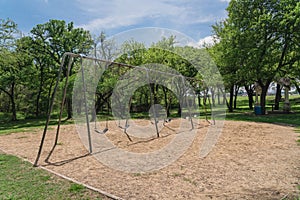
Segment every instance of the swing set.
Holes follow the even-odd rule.
[[[51,98],[49,109],[39,148],[36,159],[35,158],[34,166],[38,166],[39,159],[40,159],[44,144],[54,105],[54,103],[59,83],[62,77],[63,69],[67,60],[67,69],[63,89],[62,99],[60,104],[59,115],[58,119],[57,126],[54,143],[50,151],[45,160],[45,162],[49,162],[49,160],[54,151],[56,146],[57,146],[64,107],[67,94],[67,89],[69,82],[71,68],[76,59],[80,59],[80,69],[81,79],[83,94],[83,101],[85,116],[85,120],[87,132],[88,145],[90,155],[93,152],[90,121],[88,112],[89,108],[87,96],[86,94],[87,90],[87,86],[85,78],[85,73],[83,63],[84,59],[91,61],[95,64],[100,63],[105,63],[104,69],[101,69],[104,71],[110,67],[117,66],[118,68],[123,67],[131,69],[138,69],[145,72],[147,78],[146,83],[149,87],[150,93],[150,104],[154,105],[154,97],[151,90],[151,83],[150,74],[157,73],[166,74],[173,77],[171,84],[176,86],[177,90],[185,92],[189,89],[185,87],[185,79],[195,79],[191,77],[186,77],[182,75],[170,73],[162,71],[156,69],[152,69],[145,67],[134,66],[126,64],[109,61],[86,56],[81,54],[76,54],[68,52],[63,55],[60,67],[58,73],[54,89],[52,93]],[[122,116],[122,113],[116,113],[118,120],[118,127],[123,130],[124,134],[127,136],[128,140],[132,142],[132,140],[127,131],[130,126],[129,121],[129,115]],[[186,119],[190,120],[191,130],[195,129],[193,120],[192,109],[189,100],[188,102],[187,94],[183,99],[186,106],[188,115]],[[155,107],[151,106],[150,110],[153,115],[155,128],[157,137],[160,137],[158,125],[159,121],[157,115]],[[108,122],[107,118],[105,128],[101,129],[97,129],[97,117],[94,118],[94,131],[99,134],[104,134],[109,131]],[[206,105],[204,105],[205,115],[206,120],[209,124],[213,125],[215,121],[213,114],[212,113],[212,118],[213,122],[210,122],[207,117],[207,113]],[[163,127],[173,119],[167,117],[163,119],[162,123]],[[128,113],[130,112],[130,106],[132,98],[130,97],[128,105]],[[125,119],[125,124],[123,127],[121,124],[121,119]],[[121,97],[123,95],[121,93],[117,93],[117,97]],[[207,96],[210,109],[211,107],[209,97]],[[118,106],[123,106],[120,102]],[[96,116],[96,110],[94,114]]]

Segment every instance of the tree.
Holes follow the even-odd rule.
[[[0,56],[0,75],[1,73],[0,81],[1,85],[0,90],[1,91],[8,95],[11,105],[12,119],[13,121],[17,120],[16,96],[17,86],[25,85],[29,80],[26,81],[26,78],[30,77],[31,71],[33,65],[31,57],[26,54],[22,51],[20,51],[21,43],[21,38],[17,42],[16,48],[12,51],[5,49],[2,50]]]
[[[17,49],[16,36],[19,32],[17,28],[17,24],[13,22],[13,21],[9,19],[5,20],[1,19],[0,22],[0,75],[1,73],[0,80],[0,92],[2,92],[8,96],[10,101],[12,116],[13,121],[17,120],[16,99],[15,101],[16,91],[16,85],[19,84],[21,70],[26,62],[25,58],[23,61],[23,56]]]
[[[299,38],[299,2],[292,0],[274,0],[270,1],[260,0],[232,0],[227,8],[228,14],[228,18],[221,23],[220,30],[220,34],[216,33],[222,44],[222,40],[233,40],[236,45],[229,48],[230,54],[239,59],[239,63],[233,62],[238,72],[239,70],[238,78],[244,80],[256,82],[261,86],[262,92],[260,96],[260,104],[262,108],[262,113],[265,114],[265,108],[267,91],[270,84],[280,71],[284,71],[290,66],[297,61],[299,52],[294,51],[296,47],[293,38]],[[225,43],[225,48],[230,47]],[[226,60],[231,60],[226,58]]]
[[[5,48],[8,49],[12,49],[15,45],[16,36],[19,34],[20,34],[20,32],[17,28],[17,25],[13,20],[9,19],[0,19],[0,47],[1,49]]]
[[[62,60],[62,57],[65,52],[70,52],[80,54],[88,54],[92,46],[93,42],[91,36],[89,32],[81,28],[75,28],[73,22],[67,23],[62,20],[51,20],[44,24],[40,24],[33,28],[31,31],[33,41],[34,49],[40,52],[36,58],[34,59],[41,61],[40,66],[40,75],[42,80],[42,76],[45,77],[43,73],[45,72],[44,68],[52,68],[56,72]],[[71,98],[69,94],[66,100],[68,117],[68,119],[72,117],[72,111]],[[63,77],[67,77],[67,69],[66,64],[63,69]],[[74,67],[75,65],[73,64],[71,69],[70,76],[75,73]],[[37,57],[43,55],[45,56],[43,58]]]

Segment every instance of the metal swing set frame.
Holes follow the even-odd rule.
[[[62,71],[68,57],[69,59],[67,66],[67,71],[63,88],[63,93],[60,105],[60,109],[54,143],[48,155],[45,160],[45,162],[49,162],[49,160],[54,151],[56,146],[57,146],[64,107],[67,94],[67,88],[69,81],[69,77],[72,65],[75,59],[79,57],[81,67],[80,69],[82,78],[83,90],[84,91],[83,96],[84,102],[85,118],[87,127],[88,141],[89,151],[90,155],[93,151],[92,144],[91,132],[91,128],[89,122],[88,108],[87,101],[86,90],[87,90],[84,76],[83,59],[92,60],[96,62],[105,62],[106,64],[105,69],[113,65],[120,67],[134,68],[138,68],[146,71],[147,78],[150,91],[150,100],[151,106],[154,102],[153,97],[151,90],[149,75],[150,70],[148,68],[144,67],[135,66],[127,64],[110,61],[100,59],[91,57],[85,55],[66,52],[62,57],[62,59],[58,73],[55,85],[52,93],[48,112],[47,117],[39,147],[39,149],[33,166],[37,167],[40,159],[44,144],[47,133],[48,128],[51,118],[51,114],[53,110],[55,97],[56,95],[59,83],[62,77]],[[129,140],[132,141],[126,130],[129,128],[128,118],[126,118],[125,127],[121,127],[119,119],[119,123],[118,127],[124,130],[124,132]],[[156,72],[168,74],[173,76],[182,78],[183,82],[185,78],[190,79],[195,79],[191,77],[186,77],[182,75],[167,73],[159,70],[155,70]],[[94,131],[100,134],[105,134],[108,130],[108,123],[106,119],[106,127],[102,130],[97,129],[95,120],[95,127]],[[153,112],[154,122],[156,130],[157,137],[160,137],[158,128],[157,123],[157,118],[154,107],[152,111]],[[191,125],[192,129],[194,129],[194,125],[188,100],[186,98],[186,103],[188,107],[189,118]],[[163,119],[163,125],[170,122],[172,119]],[[215,124],[208,121],[206,111],[206,105],[205,107],[205,119],[211,124]],[[213,119],[214,122],[214,116]]]

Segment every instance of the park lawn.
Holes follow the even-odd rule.
[[[81,185],[65,180],[54,175],[44,170],[37,168],[32,167],[32,164],[14,156],[4,154],[0,154],[0,199],[6,200],[28,199],[32,200],[39,199],[51,200],[66,199],[106,199],[105,197],[97,192],[92,191],[88,189]]]
[[[248,109],[248,97],[244,96],[238,96],[237,103],[237,108],[232,113],[226,112],[226,120],[245,121],[263,122],[270,123],[275,123],[288,124],[296,126],[300,126],[300,95],[291,95],[290,100],[293,114],[272,114],[256,116],[253,111]],[[19,113],[18,116],[19,120],[13,122],[9,120],[9,114],[0,113],[0,134],[7,134],[15,132],[34,132],[38,131],[41,132],[45,125],[46,117],[34,118],[30,119],[26,119]],[[98,120],[114,120],[114,118],[111,114],[107,116],[107,113],[98,113]],[[131,113],[131,118],[149,118],[149,113]],[[267,96],[266,110],[270,112],[271,108],[270,103],[274,100],[275,96]],[[50,126],[57,124],[58,113],[54,113],[51,118]],[[71,124],[75,122],[72,120],[68,120],[66,121],[64,116],[62,124]],[[178,109],[173,109],[175,110],[171,110],[171,117],[178,117],[176,114]],[[204,119],[204,109],[200,109],[200,118]],[[210,115],[210,111],[211,110],[207,109],[207,114],[209,118]],[[284,102],[280,102],[280,108],[281,110]]]
[[[300,95],[291,95],[290,98],[291,109],[292,113],[290,114],[275,114],[259,115],[255,115],[253,111],[254,110],[249,110],[247,103],[248,103],[248,97],[244,97],[240,96],[238,97],[237,102],[238,108],[231,113],[226,112],[226,120],[245,121],[262,122],[267,123],[284,124],[288,125],[299,126],[300,128]],[[271,108],[270,103],[274,100],[275,96],[267,96],[266,110],[271,112]],[[283,104],[283,102],[280,102],[280,110],[282,110]]]
[[[0,135],[3,134],[7,134],[21,132],[38,132],[36,131],[42,132],[43,129],[47,118],[46,117],[32,118],[26,119],[20,114],[18,114],[18,120],[16,121],[11,121],[9,115],[5,113],[0,113]],[[49,126],[52,126],[57,124],[57,118],[58,118],[57,114],[54,114],[51,119]],[[62,124],[70,124],[74,123],[73,120],[67,120],[67,121],[63,119]],[[51,128],[52,127],[48,128],[51,129]]]

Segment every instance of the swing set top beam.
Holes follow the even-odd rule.
[[[188,80],[201,82],[204,83],[204,81],[202,80],[200,80],[194,77],[189,77],[177,74],[165,72],[164,71],[156,70],[149,69],[145,67],[136,66],[128,64],[116,62],[92,57],[84,55],[85,54],[76,54],[71,52],[68,52],[64,53],[64,56],[69,56],[75,58],[82,58],[94,61],[102,62],[107,63],[109,63],[108,66],[115,65],[116,65],[119,67],[127,67],[131,69],[136,68],[143,70],[148,70],[149,72],[154,71],[163,74],[172,75],[170,76],[176,77],[183,78]]]

